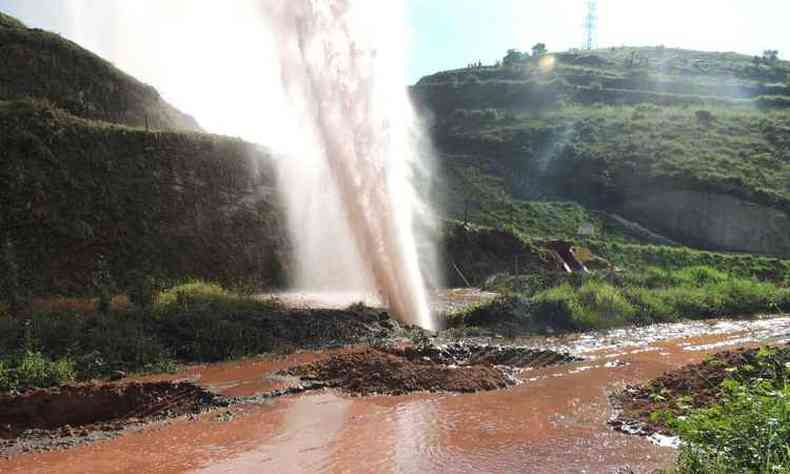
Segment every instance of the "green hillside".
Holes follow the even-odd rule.
[[[142,127],[148,125],[149,129],[168,130],[201,130],[196,121],[164,101],[154,88],[141,82],[120,70],[109,62],[70,41],[50,32],[26,28],[20,21],[3,14],[0,18],[0,100],[12,100],[30,97],[45,98],[58,107],[80,117]]]
[[[490,225],[491,213],[505,214],[509,221],[531,235],[536,230],[525,209],[536,206],[531,201],[572,201],[589,210],[589,222],[605,213],[623,216],[674,241],[709,249],[743,251],[790,257],[790,108],[790,63],[769,56],[757,58],[731,53],[709,53],[661,48],[619,48],[530,56],[511,51],[500,65],[442,72],[423,78],[411,90],[419,109],[432,126],[432,134],[447,176],[448,210],[456,219],[481,209],[474,219]],[[575,216],[550,229],[537,229],[543,235],[568,234],[566,223],[579,220]],[[556,209],[551,212],[559,216],[569,214]],[[486,199],[478,192],[486,188]]]

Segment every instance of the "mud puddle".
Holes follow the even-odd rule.
[[[88,442],[111,438],[131,429],[139,428],[151,422],[190,414],[195,415],[210,408],[227,405],[227,401],[198,386],[188,383],[159,382],[118,384],[64,386],[52,389],[31,391],[20,395],[0,396],[0,458],[25,452],[70,447]]]
[[[607,473],[629,468],[636,472],[648,472],[671,465],[676,454],[673,449],[654,445],[647,439],[614,431],[607,423],[617,410],[611,404],[610,394],[622,392],[626,386],[644,384],[680,367],[703,362],[708,355],[745,342],[757,345],[786,338],[790,317],[769,320],[680,324],[563,338],[518,340],[521,354],[548,349],[561,353],[566,350],[586,360],[542,365],[536,357],[515,372],[521,383],[499,390],[462,393],[421,391],[391,396],[350,396],[341,390],[321,390],[238,405],[200,415],[188,421],[185,417],[157,428],[127,433],[112,440],[63,451],[31,454],[0,461],[0,472],[208,472],[572,472]],[[195,367],[170,378],[196,380],[206,389],[218,393],[252,393],[272,387],[291,387],[299,380],[277,375],[296,367],[319,363],[336,356],[374,349],[364,345],[351,348],[295,354],[291,356]],[[465,344],[399,354],[406,361],[469,367],[484,351],[462,349]],[[496,357],[506,357],[509,345],[500,343],[501,353],[485,363],[497,369]],[[492,341],[471,341],[483,347]]]

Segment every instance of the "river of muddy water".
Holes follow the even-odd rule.
[[[676,452],[646,438],[622,434],[607,427],[607,420],[614,414],[608,395],[628,384],[645,382],[668,370],[699,361],[711,353],[735,347],[784,342],[790,339],[790,317],[776,317],[753,321],[694,322],[613,331],[605,334],[555,338],[520,339],[519,344],[570,351],[585,361],[552,368],[526,370],[518,374],[523,383],[502,391],[467,394],[424,393],[400,396],[352,397],[333,391],[312,392],[208,412],[200,416],[156,424],[143,431],[126,434],[118,438],[65,451],[24,455],[0,461],[0,473],[55,472],[59,473],[114,472],[286,473],[295,472],[362,473],[512,473],[617,472],[627,467],[636,472],[648,472],[672,464]],[[221,394],[247,396],[272,390],[287,382],[267,376],[283,368],[316,360],[350,348],[188,368],[167,378],[192,380]]]

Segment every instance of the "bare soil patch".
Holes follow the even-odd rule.
[[[443,365],[430,361],[417,361],[376,349],[367,350],[338,355],[318,362],[289,369],[288,374],[309,382],[318,382],[328,387],[338,388],[351,393],[360,395],[383,394],[395,395],[418,391],[477,392],[504,388],[516,382],[496,368],[484,366],[452,367]]]
[[[385,394],[394,395],[420,391],[475,392],[502,389],[517,383],[513,368],[542,367],[578,360],[570,356],[547,351],[532,350],[523,348],[459,344],[436,346],[397,348],[373,348],[337,355],[327,359],[289,369],[281,374],[298,377],[310,387],[333,387],[357,395]]]

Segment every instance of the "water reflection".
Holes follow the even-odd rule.
[[[336,436],[348,423],[347,416],[352,402],[329,393],[320,396],[299,398],[289,403],[279,426],[273,436],[258,447],[234,458],[230,459],[193,472],[205,474],[225,473],[294,472],[327,472],[332,463],[332,449]]]

